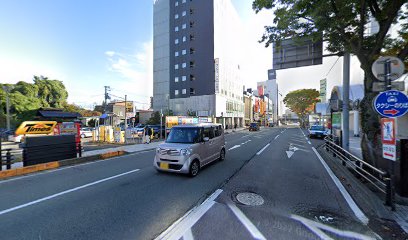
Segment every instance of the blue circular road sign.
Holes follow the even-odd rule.
[[[381,93],[375,98],[374,103],[374,107],[377,112],[381,115],[385,117],[400,117],[404,115],[408,110],[408,97],[402,92],[393,90],[389,90]]]

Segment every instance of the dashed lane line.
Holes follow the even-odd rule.
[[[270,143],[269,143],[265,146],[258,152],[257,153],[256,155],[260,155],[266,148],[270,146]]]

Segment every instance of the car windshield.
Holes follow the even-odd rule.
[[[255,123],[251,123],[250,126],[252,127],[256,127],[258,125]]]
[[[167,140],[165,141],[168,143],[195,143],[199,141],[199,136],[200,129],[198,128],[172,128],[170,132]]]
[[[313,126],[309,129],[312,130],[319,131],[323,131],[326,129],[322,126]]]

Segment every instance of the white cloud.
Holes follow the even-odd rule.
[[[106,51],[105,54],[106,55],[109,57],[113,57],[115,54],[115,52],[113,51]]]
[[[153,91],[153,42],[150,41],[142,44],[140,49],[134,53],[122,53],[118,52],[110,53],[113,51],[108,51],[105,53],[108,58],[109,64],[108,69],[118,77],[117,79],[110,84],[113,94],[123,96],[127,94],[129,100],[145,103],[145,105],[139,104],[138,107],[148,108],[149,99]]]

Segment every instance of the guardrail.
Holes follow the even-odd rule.
[[[333,135],[329,135],[324,138],[325,142],[324,146],[326,150],[332,152],[333,156],[341,160],[343,166],[348,166],[356,173],[367,181],[373,186],[381,192],[385,194],[385,205],[390,206],[393,212],[395,209],[395,194],[393,181],[389,173],[373,166],[352,154],[340,146],[340,138]]]

